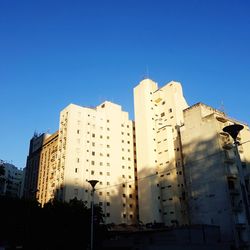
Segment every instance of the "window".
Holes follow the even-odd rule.
[[[104,138],[102,137],[104,136],[100,135],[100,139]]]
[[[107,166],[110,166],[110,163],[107,163]]]
[[[81,162],[80,161],[79,157],[78,159],[77,157],[77,163]]]
[[[125,187],[125,184],[123,184],[123,187]]]
[[[92,146],[95,146],[95,142],[92,142]]]
[[[75,169],[75,173],[77,173],[78,169],[76,167]]]
[[[99,205],[102,206],[104,204],[101,202],[99,202]]]
[[[123,193],[123,197],[126,197],[125,193],[124,195]]]
[[[110,172],[107,172],[107,176],[110,176]]]
[[[109,120],[107,120],[107,123],[109,123]]]
[[[163,112],[162,114],[161,112],[161,117],[165,116],[165,112]]]
[[[107,148],[110,148],[110,145],[107,145]]]
[[[93,139],[95,136],[94,132],[92,135]]]
[[[110,184],[110,182],[107,182],[108,187]]]
[[[102,194],[102,192],[99,192],[100,197]]]
[[[126,218],[126,214],[123,214],[123,218]]]
[[[111,154],[107,154],[107,157],[111,156],[109,155]]]
[[[110,202],[107,202],[107,206],[110,206]]]
[[[91,174],[92,175],[94,175],[94,171],[92,169]]]
[[[110,217],[110,213],[106,213],[106,217]]]
[[[93,157],[95,154],[95,152],[93,150],[92,153]]]
[[[100,172],[98,173],[101,175],[104,173]]]
[[[80,132],[79,128],[77,131],[77,134],[81,133]]]
[[[93,161],[91,161],[91,165],[95,165],[95,162]]]
[[[103,162],[100,162],[100,166],[103,166]]]
[[[110,196],[110,192],[107,192],[107,196]]]
[[[129,198],[132,198],[132,194],[131,195],[130,193]]]
[[[171,107],[169,110],[169,114],[170,113],[173,111]]]

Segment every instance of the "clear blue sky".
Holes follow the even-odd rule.
[[[59,112],[70,103],[94,107],[106,99],[122,105],[124,110],[128,111],[133,119],[133,88],[149,70],[149,76],[161,86],[171,80],[176,80],[182,83],[185,97],[190,105],[200,101],[219,109],[223,103],[226,114],[250,123],[249,109],[250,91],[250,0],[244,0],[178,0],[140,0],[95,0],[91,1],[77,0],[73,1],[39,0],[35,1],[17,0],[0,0],[0,113],[1,117],[0,130],[0,159],[13,162],[17,167],[24,167],[28,151],[29,141],[35,130],[39,132],[57,131],[59,121]]]

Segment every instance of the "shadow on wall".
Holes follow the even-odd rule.
[[[103,212],[104,224],[124,224],[131,225],[138,224],[138,202],[137,187],[134,180],[129,180],[125,181],[124,179],[120,178],[115,185],[111,185],[105,186],[103,182],[101,186],[98,182],[95,187],[94,199],[95,203],[101,207]],[[73,199],[76,198],[84,201],[87,207],[91,207],[92,195],[92,189],[90,184],[86,181],[84,187],[77,185],[65,185],[62,190],[55,190],[55,197],[60,196],[60,193],[64,190],[68,190],[69,199]]]
[[[24,186],[24,193],[23,195],[25,199],[36,199],[38,190],[37,188],[38,184],[38,180],[40,167],[40,160],[41,156],[42,146],[45,140],[45,134],[38,134],[36,132],[30,141],[29,150],[29,154],[27,158],[26,165],[25,175]]]
[[[141,170],[138,174],[139,178],[138,177],[139,194],[138,192],[139,200],[140,218],[141,222],[149,227],[163,227],[164,225],[168,227],[174,227],[182,225],[187,224],[186,213],[186,209],[183,208],[186,207],[186,199],[185,188],[183,183],[182,172],[182,166],[174,166],[173,161],[167,165],[156,168],[155,171],[150,170],[146,169]],[[146,196],[147,197],[151,197],[151,200],[147,200]],[[152,194],[148,195],[149,191]],[[177,172],[180,174],[182,175],[178,175]]]
[[[184,173],[186,181],[186,188],[188,199],[188,211],[191,224],[201,224],[216,225],[220,226],[222,238],[225,241],[229,242],[233,241],[235,237],[233,232],[237,221],[234,219],[238,217],[246,216],[241,209],[239,209],[238,205],[243,203],[243,199],[242,194],[238,193],[236,196],[235,190],[240,190],[240,177],[237,165],[237,159],[230,139],[228,135],[222,133],[215,136],[212,136],[206,140],[202,141],[194,140],[190,143],[183,144],[184,169]],[[242,167],[245,177],[244,181],[248,192],[250,194],[249,184],[250,166],[250,162],[242,162]]]

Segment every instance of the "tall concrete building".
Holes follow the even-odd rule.
[[[173,81],[159,89],[157,83],[149,79],[145,79],[138,84],[134,89],[134,104],[136,132],[138,182],[139,210],[140,220],[144,223],[163,223],[167,225],[176,225],[188,223],[186,205],[185,188],[183,174],[183,169],[179,129],[184,124],[183,110],[187,108],[188,106],[183,96],[181,84]]]
[[[249,127],[245,124],[241,124],[245,127],[238,136],[238,150],[240,157],[238,156],[237,149],[229,135],[223,131],[223,127],[239,122],[227,117],[225,114],[202,103],[199,103],[184,110],[184,125],[181,129],[181,139],[183,147],[186,185],[188,195],[190,224],[206,224],[219,225],[220,227],[223,240],[231,243],[235,242],[237,249],[247,249],[246,247],[250,242],[250,233],[249,229],[250,223],[250,209],[249,205],[250,189],[250,132]]]
[[[58,163],[60,183],[58,186],[58,198],[67,201],[74,198],[82,199],[90,204],[91,198],[91,185],[86,181],[94,179],[99,181],[96,187],[95,197],[97,202],[102,206],[106,219],[106,223],[122,223],[133,224],[137,220],[136,205],[137,194],[136,193],[135,174],[134,161],[135,163],[134,130],[134,126],[133,121],[129,120],[128,113],[123,111],[119,105],[107,101],[94,108],[83,107],[71,104],[62,111],[60,115],[59,141],[58,144]]]
[[[47,135],[42,144],[39,160],[38,180],[37,183],[37,192],[36,197],[41,204],[42,206],[46,203],[55,198],[56,198],[57,190],[56,188],[60,179],[58,172],[60,172],[58,168],[57,154],[58,144],[58,131],[51,135]]]
[[[60,120],[59,131],[51,135],[42,136],[31,139],[30,153],[27,163],[27,172],[32,171],[26,175],[31,177],[26,181],[30,183],[28,188],[36,190],[36,198],[43,205],[50,200],[55,198],[62,201],[68,201],[75,198],[82,200],[90,206],[91,198],[91,185],[87,182],[94,179],[99,181],[95,188],[95,202],[101,206],[105,215],[105,222],[119,224],[123,223],[130,224],[134,224],[137,220],[137,187],[136,183],[135,136],[134,124],[129,118],[128,113],[123,111],[119,105],[107,101],[94,108],[89,108],[71,104],[61,111],[60,116]]]
[[[36,132],[30,141],[29,150],[29,154],[27,158],[25,170],[24,191],[24,198],[29,199],[35,199],[37,198],[38,186],[38,178],[40,166],[40,162],[41,152],[45,139],[51,135],[47,134],[38,134]]]

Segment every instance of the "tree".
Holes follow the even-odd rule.
[[[0,178],[5,175],[5,169],[3,164],[0,164]]]

